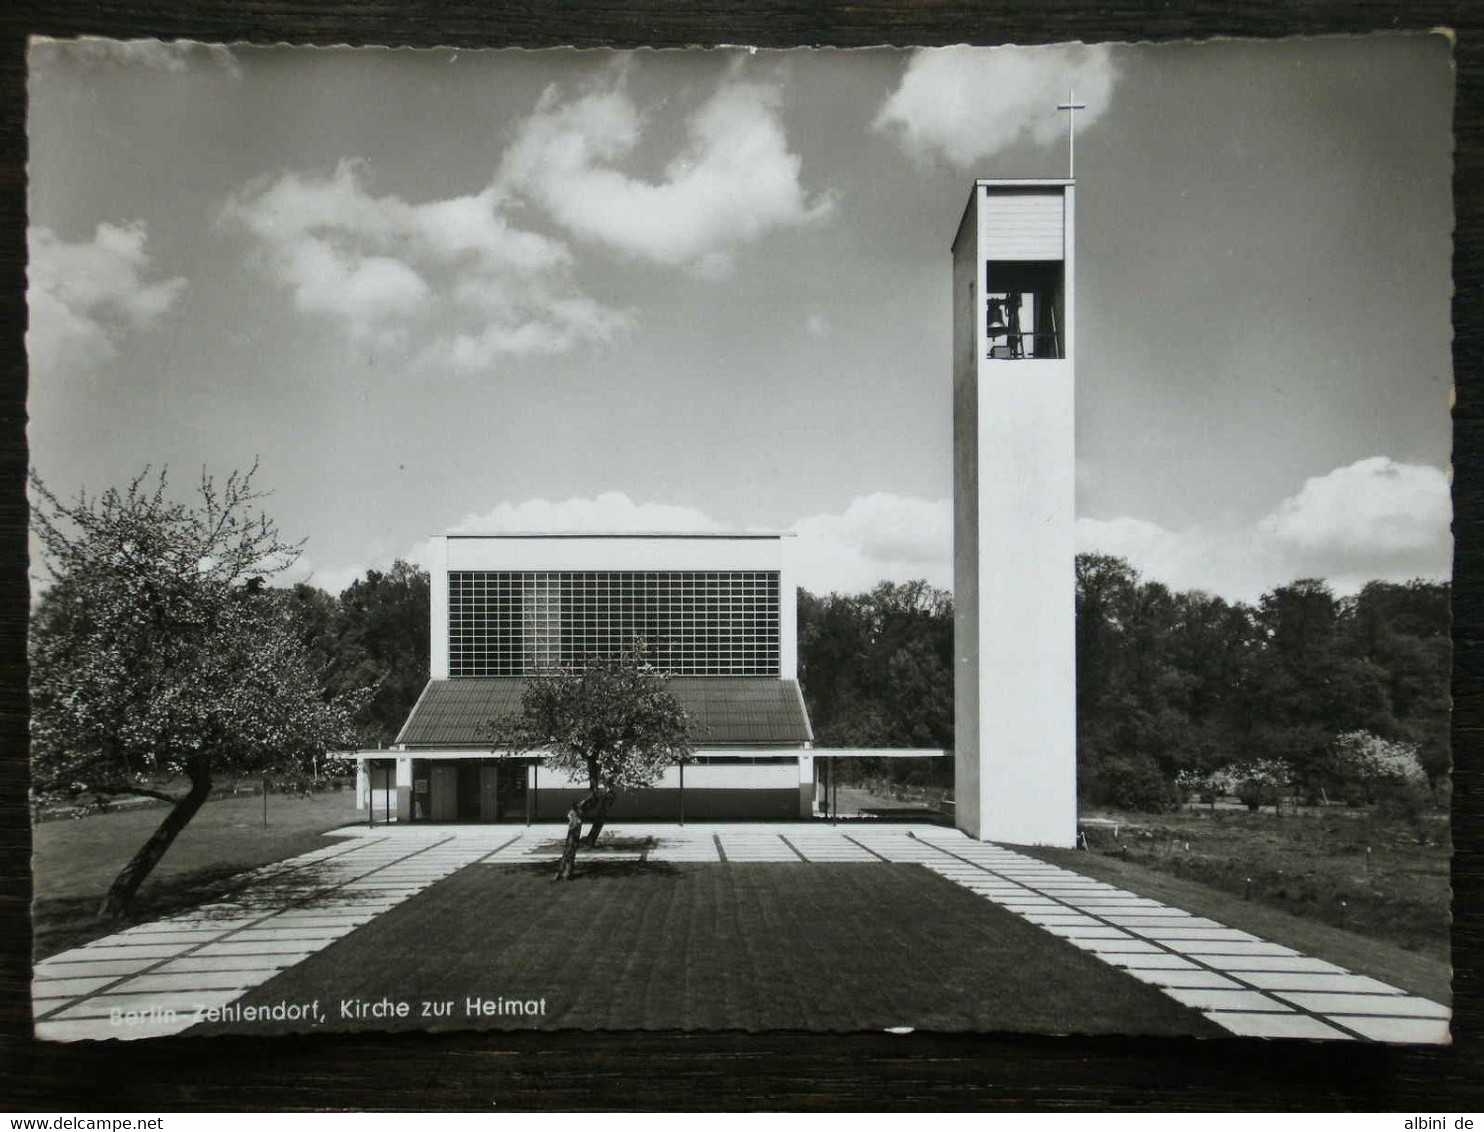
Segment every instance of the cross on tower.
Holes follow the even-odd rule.
[[[1057,110],[1064,110],[1069,112],[1069,169],[1068,176],[1070,180],[1074,177],[1075,114],[1077,109],[1086,109],[1086,105],[1075,102],[1075,90],[1069,90],[1068,102],[1058,105]]]

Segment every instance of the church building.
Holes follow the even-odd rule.
[[[788,536],[772,534],[452,535],[439,539],[432,569],[431,679],[389,752],[359,751],[359,803],[372,820],[500,822],[558,819],[587,786],[540,766],[539,753],[517,758],[491,750],[480,725],[517,710],[526,681],[543,669],[613,652],[641,638],[694,722],[695,761],[670,768],[657,786],[619,799],[614,819],[799,818],[820,812],[837,762],[848,758],[934,757],[941,751],[816,749],[798,680],[795,584],[787,564]],[[1022,844],[1073,845],[1076,835],[1075,545],[1075,181],[1066,179],[976,181],[952,244],[955,685],[954,822],[973,838]]]
[[[692,717],[693,761],[670,768],[654,787],[620,796],[609,816],[614,819],[804,818],[814,813],[816,792],[810,723],[797,679],[796,586],[787,564],[788,536],[773,534],[451,534],[436,540],[431,576],[431,678],[389,751],[359,751],[358,800],[371,821],[518,822],[559,819],[588,786],[541,765],[538,751],[516,758],[492,749],[481,725],[518,710],[527,680],[542,670],[616,652],[637,639],[645,642],[656,667],[672,676],[668,688]]]

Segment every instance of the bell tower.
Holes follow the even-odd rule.
[[[979,840],[1071,846],[1076,838],[1074,389],[1075,333],[1074,181],[1068,180],[977,180],[953,243],[955,711],[956,824]]]

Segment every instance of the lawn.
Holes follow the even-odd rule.
[[[588,861],[573,883],[552,883],[550,865],[470,865],[239,999],[256,1007],[318,999],[329,1016],[325,1029],[710,1029],[852,1031],[907,1026],[916,1029],[1216,1036],[1222,1031],[1163,994],[919,866],[871,864],[684,864]],[[469,998],[546,1001],[545,1015],[470,1017],[465,1005]],[[359,1021],[340,1018],[340,1002],[383,1000],[409,1003],[409,1017]],[[269,1033],[294,1030],[294,1024],[214,1023],[190,1033]],[[422,1017],[423,1002],[453,1004],[447,1017]]]
[[[1188,879],[1262,904],[1402,947],[1446,964],[1449,954],[1451,852],[1446,819],[1431,821],[1427,844],[1419,844],[1414,830],[1381,820],[1373,811],[1330,808],[1297,815],[1198,809],[1163,815],[1122,815],[1117,838],[1106,825],[1086,827],[1094,854],[1115,856],[1158,872]]]
[[[140,889],[133,914],[123,923],[101,924],[93,917],[114,877],[151,834],[167,812],[165,805],[149,805],[76,819],[49,820],[33,826],[33,923],[35,955],[44,957],[110,933],[129,923],[147,921],[204,902],[222,890],[229,878],[242,871],[324,846],[323,832],[356,821],[351,793],[331,792],[305,797],[269,794],[268,827],[264,828],[262,796],[216,798],[203,806]]]

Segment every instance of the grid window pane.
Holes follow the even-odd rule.
[[[451,676],[525,676],[557,664],[580,664],[590,658],[611,655],[638,638],[647,644],[656,667],[685,676],[776,676],[779,672],[779,576],[777,572],[506,572],[472,571],[449,573],[449,654]]]

